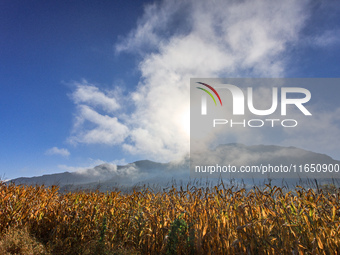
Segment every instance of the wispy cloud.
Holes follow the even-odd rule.
[[[113,112],[120,107],[115,98],[113,97],[114,93],[113,91],[101,91],[93,85],[83,81],[83,83],[76,83],[76,88],[71,97],[77,106],[77,113],[72,134],[70,138],[68,139],[70,143],[75,144],[80,143],[93,144],[98,143],[112,145],[123,143],[128,134],[128,129],[124,124],[120,123],[117,117],[112,116],[112,112]]]
[[[75,166],[71,166],[62,164],[58,165],[58,168],[62,170],[64,170],[70,172],[79,172],[86,171],[86,169],[93,168],[96,166],[108,163],[109,162],[104,161],[100,159],[93,159],[89,158],[86,162],[83,162],[83,165]]]
[[[81,83],[77,82],[74,84],[76,87],[75,91],[73,92],[71,96],[74,102],[79,105],[84,104],[91,105],[89,106],[100,108],[108,112],[113,112],[118,109],[120,108],[120,106],[114,97],[114,94],[110,91],[109,91],[105,93],[101,91],[95,86],[91,84],[90,84],[85,80],[84,79]]]
[[[99,180],[104,182],[110,180],[114,180],[118,183],[122,185],[123,184],[130,183],[134,181],[138,181],[142,177],[148,176],[148,174],[141,173],[134,163],[127,164],[123,164],[125,167],[120,167],[114,162],[106,162],[98,159],[93,161],[91,158],[91,164],[85,167],[81,166],[75,167],[76,166],[59,165],[58,167],[69,172],[73,172],[75,174],[80,177],[93,178],[89,181],[94,180],[99,181]],[[123,163],[123,161],[120,162]]]
[[[321,47],[328,47],[340,44],[340,39],[338,35],[340,34],[340,29],[330,29],[332,30],[327,30],[322,33],[322,34],[309,38],[309,41],[312,46]]]
[[[58,155],[66,157],[70,156],[70,152],[66,149],[64,148],[60,148],[54,147],[49,149],[44,153],[47,155]]]
[[[80,173],[88,171],[88,169],[91,169],[97,167],[95,166],[104,165],[108,165],[115,166],[116,169],[118,167],[116,166],[121,166],[128,165],[128,164],[125,159],[116,160],[108,162],[100,159],[94,159],[90,158],[83,162],[83,165],[75,166],[71,166],[62,164],[58,165],[58,168],[69,172],[76,172]]]

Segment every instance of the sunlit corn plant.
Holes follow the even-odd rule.
[[[297,186],[295,190],[289,190],[269,185],[264,188],[255,188],[251,190],[231,188],[226,188],[223,184],[216,187],[198,188],[194,186],[177,189],[173,187],[164,191],[152,191],[147,188],[123,194],[117,191],[104,193],[98,192],[79,192],[59,193],[58,187],[28,186],[0,183],[0,239],[10,229],[25,229],[52,254],[113,254],[117,250],[121,254],[280,254],[340,254],[340,195],[336,187],[328,188],[321,186],[314,190]]]

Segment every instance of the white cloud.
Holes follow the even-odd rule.
[[[131,51],[135,50],[146,44],[147,38],[151,38],[149,44],[157,48],[154,52],[145,55],[139,66],[142,76],[137,89],[132,95],[132,99],[136,106],[136,110],[131,115],[129,125],[131,142],[125,142],[124,148],[133,153],[144,154],[153,159],[170,160],[189,152],[189,137],[188,133],[189,119],[189,78],[194,77],[219,77],[224,76],[235,77],[245,75],[275,77],[284,75],[284,64],[282,56],[287,44],[297,39],[306,17],[304,10],[305,1],[274,2],[270,1],[216,1],[212,3],[205,1],[164,1],[149,8],[135,30],[117,47],[118,51],[126,50]],[[171,20],[175,18],[176,12],[167,12],[173,4],[175,9],[187,14],[178,21],[179,29],[169,36],[162,37],[162,27],[171,24]],[[153,43],[156,37],[159,43]],[[174,28],[169,27],[169,32]]]
[[[117,169],[117,166],[123,166],[128,165],[128,164],[125,159],[116,160],[109,162],[99,159],[94,159],[90,158],[84,162],[83,161],[83,166],[70,166],[62,164],[58,165],[58,168],[64,170],[71,172],[83,173],[89,171],[87,170],[92,169],[100,165],[110,165],[109,169]]]
[[[82,166],[70,166],[62,164],[58,165],[58,168],[62,170],[64,170],[70,172],[79,172],[86,171],[86,169],[93,168],[99,165],[105,164],[109,162],[104,161],[100,159],[96,159],[88,158],[85,163],[84,161]]]
[[[73,101],[77,106],[78,111],[76,117],[72,134],[68,141],[73,144],[81,143],[92,144],[100,143],[102,144],[113,145],[122,143],[127,136],[128,132],[128,128],[118,120],[119,119],[111,114],[121,107],[120,106],[115,97],[119,97],[119,93],[116,91],[102,91],[94,85],[88,83],[85,79],[80,83],[76,83],[74,84],[76,88],[70,96]]]
[[[140,53],[144,55],[147,52],[158,49],[160,43],[165,40],[167,36],[170,36],[169,33],[170,26],[174,19],[169,18],[171,17],[180,19],[177,21],[183,20],[185,12],[183,8],[189,4],[184,1],[163,1],[160,7],[157,3],[145,5],[144,13],[143,17],[139,19],[136,29],[131,31],[126,38],[122,38],[121,43],[116,45],[116,50],[118,53],[124,51],[132,52],[136,52]],[[176,27],[177,33],[182,27]]]
[[[71,154],[70,153],[67,149],[54,147],[49,149],[44,153],[47,155],[58,155],[62,156],[67,157]]]
[[[110,93],[105,94],[102,92],[95,86],[91,84],[88,84],[86,80],[85,80],[81,83],[75,83],[76,88],[74,92],[72,93],[72,97],[73,101],[77,104],[86,104],[90,105],[94,107],[100,107],[104,110],[108,112],[113,112],[118,109],[120,108],[120,106],[117,102],[112,92]]]
[[[58,167],[69,172],[73,172],[81,177],[94,178],[97,180],[106,181],[110,180],[115,179],[121,184],[128,182],[138,181],[139,179],[149,175],[146,173],[141,173],[134,163],[127,164],[119,168],[118,165],[113,162],[109,163],[101,160],[90,160],[93,162],[89,166],[85,167],[80,167],[82,166],[77,167],[64,165],[59,165]]]
[[[90,107],[86,105],[78,105],[78,113],[72,136],[68,139],[72,143],[82,143],[93,144],[98,143],[112,145],[122,143],[128,134],[128,128],[124,125],[120,123],[116,117],[112,117],[107,115],[102,115],[100,114]],[[83,128],[85,122],[89,122],[95,126],[91,129]]]
[[[74,134],[70,140],[76,143],[101,143],[115,145],[122,145],[124,149],[131,153],[143,155],[152,160],[165,161],[176,159],[189,152],[189,82],[191,77],[283,77],[285,68],[285,52],[287,45],[298,40],[300,31],[304,26],[308,13],[306,6],[309,1],[276,1],[268,0],[250,1],[229,1],[219,0],[212,2],[202,0],[172,1],[165,0],[146,6],[144,15],[139,21],[136,28],[132,31],[116,45],[116,53],[127,52],[141,53],[142,59],[139,65],[141,77],[136,90],[130,93],[129,100],[134,107],[132,112],[117,112],[118,104],[114,97],[101,92],[94,85],[79,84],[72,98],[79,108]],[[100,107],[107,115],[100,114],[94,107]],[[93,126],[85,126],[87,121]],[[104,102],[110,102],[107,107]]]

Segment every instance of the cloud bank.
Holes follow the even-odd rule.
[[[76,84],[76,88],[71,97],[78,109],[73,133],[69,140],[73,143],[120,145],[126,152],[145,156],[150,160],[165,161],[173,160],[189,153],[189,82],[191,77],[284,77],[286,62],[289,58],[286,51],[290,45],[298,42],[300,33],[309,16],[308,7],[309,1],[273,1],[269,0],[251,1],[226,1],[218,0],[211,2],[201,0],[171,1],[165,0],[146,6],[144,14],[139,20],[135,29],[122,38],[115,47],[117,54],[139,54],[141,60],[138,66],[141,74],[140,79],[134,90],[127,95],[126,102],[133,106],[133,111],[126,112],[122,104],[115,95],[114,91],[102,91],[96,86],[85,81]],[[319,44],[329,43],[319,37]]]

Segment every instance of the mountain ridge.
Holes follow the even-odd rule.
[[[149,160],[140,160],[124,165],[116,165],[108,163],[104,163],[94,167],[81,170],[82,171],[60,173],[31,177],[21,177],[8,181],[16,184],[33,185],[43,185],[48,186],[57,185],[64,189],[66,187],[79,189],[86,188],[90,189],[101,183],[103,190],[109,190],[114,187],[121,186],[130,187],[143,184],[150,184],[163,185],[174,179],[186,181],[190,179],[190,171],[189,160],[186,159],[181,162],[175,162],[161,163]],[[236,143],[218,145],[212,152],[221,157],[225,162],[236,165],[245,164],[251,165],[268,164],[300,164],[324,162],[328,164],[340,164],[340,161],[335,160],[326,154],[317,153],[294,147],[287,147],[275,145],[247,145]],[[310,176],[312,177],[321,178],[323,174]],[[337,174],[335,178],[340,178]]]

